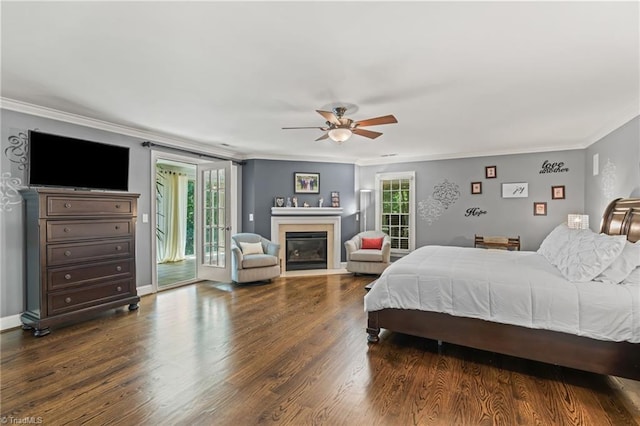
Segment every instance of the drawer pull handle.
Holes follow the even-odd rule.
[[[122,287],[120,286],[118,286],[117,289],[118,292],[121,292],[122,291]]]
[[[71,299],[72,300],[70,297],[66,297],[68,298],[65,298],[65,302],[67,303],[71,303]]]
[[[70,228],[66,227],[63,229],[65,233],[66,233],[70,232]]]
[[[71,251],[68,250],[64,252],[64,255],[68,257],[71,256]]]
[[[115,250],[118,251],[122,250],[122,246],[119,245],[115,247]]]
[[[121,206],[120,204],[116,204],[115,207],[119,209]]]
[[[71,275],[69,274],[65,274],[65,279],[67,280],[71,279]]]
[[[116,230],[119,230],[120,228],[119,224],[118,226],[117,224],[115,227]]]
[[[117,266],[116,269],[118,272],[122,271],[122,267],[121,266]]]
[[[71,208],[71,203],[67,203],[69,202],[65,203],[64,207],[68,209],[69,208]]]

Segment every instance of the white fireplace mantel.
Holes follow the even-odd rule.
[[[326,230],[330,233],[328,240],[330,247],[328,247],[328,269],[341,269],[341,216],[337,215],[308,216],[306,215],[285,215],[280,216],[272,215],[271,220],[271,241],[280,244],[281,255],[280,258],[284,260],[284,244],[286,231],[303,231],[309,229],[317,230],[321,228]],[[311,208],[288,208],[276,208],[279,210],[286,209],[300,211],[313,209]],[[318,210],[335,210],[335,208],[314,208]]]
[[[335,215],[340,216],[343,211],[343,207],[271,207],[271,215],[281,215],[302,216]]]

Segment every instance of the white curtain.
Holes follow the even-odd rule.
[[[188,176],[179,173],[167,171],[162,171],[160,180],[161,184],[158,187],[158,193],[157,248],[157,262],[160,263],[181,261],[185,259],[186,232],[187,211]]]

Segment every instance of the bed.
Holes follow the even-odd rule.
[[[632,266],[635,278],[620,283],[595,281],[575,282],[566,278],[566,268],[576,267],[545,258],[555,230],[544,240],[539,251],[509,251],[462,247],[430,246],[421,247],[393,264],[382,273],[365,297],[365,310],[368,316],[367,338],[370,343],[378,343],[381,329],[523,358],[603,374],[640,380],[640,284],[636,282],[640,266]],[[585,230],[577,233],[605,240],[636,251],[640,237],[640,198],[613,200],[604,211],[599,234]],[[598,267],[599,261],[585,262],[585,268]],[[610,258],[623,257],[612,253]],[[636,263],[636,253],[630,257]]]

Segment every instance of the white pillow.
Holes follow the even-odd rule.
[[[640,286],[640,267],[637,267],[625,278],[621,284],[631,284]]]
[[[543,241],[537,253],[543,256],[553,265],[557,267],[566,279],[573,282],[584,282],[592,280],[613,263],[616,258],[620,255],[626,243],[625,235],[615,236],[595,233],[589,229],[570,229],[563,223],[554,229]]]
[[[632,271],[640,265],[640,244],[627,242],[621,254],[614,260],[612,264],[608,267],[600,274],[594,278],[594,281],[598,281],[615,284],[621,283]]]
[[[263,247],[262,249],[262,244],[259,242],[255,243],[243,242],[239,242],[240,246],[241,246],[241,250],[244,255],[255,254],[264,254]]]

